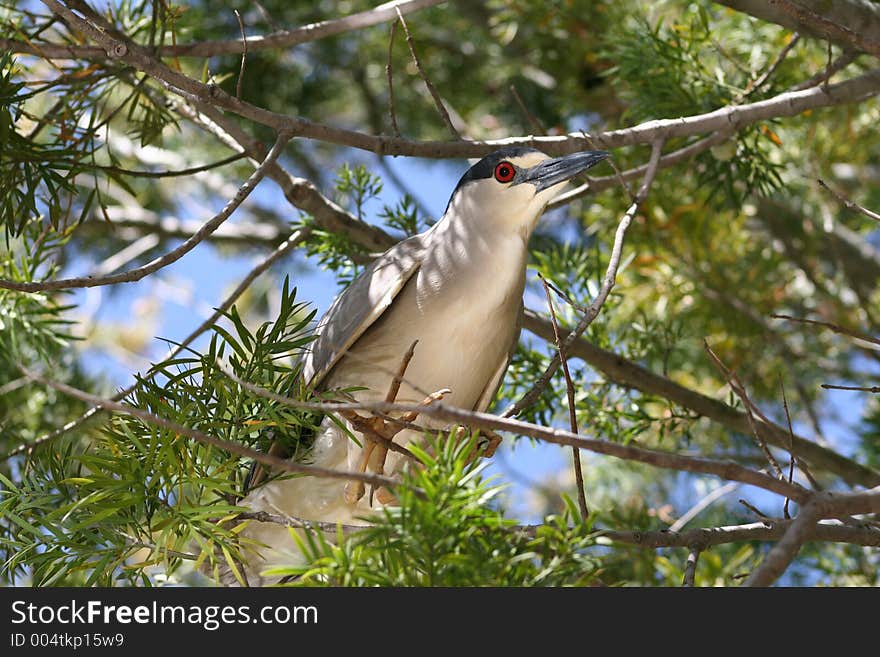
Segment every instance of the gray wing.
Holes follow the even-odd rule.
[[[422,235],[416,235],[400,242],[380,256],[337,297],[320,321],[316,329],[317,337],[303,359],[303,374],[305,382],[312,387],[318,386],[326,375],[351,346],[384,312],[407,282],[418,269],[423,260],[424,242]]]

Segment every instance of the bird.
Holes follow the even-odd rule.
[[[374,260],[334,301],[315,327],[316,337],[301,362],[305,383],[316,392],[358,388],[351,394],[358,402],[383,401],[396,386],[392,399],[405,404],[427,403],[426,395],[443,396],[443,404],[485,412],[499,389],[518,341],[530,237],[546,207],[571,179],[603,161],[610,153],[591,149],[553,158],[536,149],[508,145],[482,158],[465,171],[452,193],[442,218],[425,231],[401,241]],[[309,476],[273,479],[253,488],[239,504],[254,510],[307,520],[362,525],[366,515],[395,499],[386,491],[364,496],[363,484]],[[385,474],[400,472],[408,460],[401,454],[373,448],[375,441],[357,439],[357,428],[347,419],[325,417],[315,435],[309,463],[338,470],[363,471],[370,466]],[[275,582],[259,573],[274,566],[301,564],[303,559],[285,526],[275,523],[250,521],[241,535],[262,547],[246,554],[243,570],[248,586]],[[424,439],[424,433],[405,428],[393,438],[402,446]],[[426,428],[445,429],[441,422],[426,417],[419,422]]]

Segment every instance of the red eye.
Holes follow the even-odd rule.
[[[513,165],[507,161],[501,161],[495,168],[494,175],[496,180],[503,183],[510,182],[514,178],[516,171]]]

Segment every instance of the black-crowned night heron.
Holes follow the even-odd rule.
[[[353,395],[360,401],[383,401],[404,356],[414,342],[418,341],[395,400],[418,405],[428,393],[449,389],[443,403],[467,409],[486,410],[501,383],[518,338],[528,252],[527,244],[540,215],[569,179],[602,161],[609,154],[591,150],[553,159],[534,149],[507,147],[486,156],[466,171],[452,194],[443,217],[427,231],[398,243],[381,256],[336,299],[317,327],[318,336],[303,364],[306,381],[317,390],[364,388]],[[387,495],[364,495],[360,485],[306,476],[271,481],[248,494],[242,506],[305,519],[356,524],[374,506],[388,501]],[[382,458],[364,455],[376,443],[359,439],[364,449],[327,417],[314,443],[311,460],[315,465],[349,471],[381,468],[386,474],[400,469],[402,456],[391,452],[382,468]],[[286,529],[278,524],[251,522],[244,535],[270,546],[245,566],[250,584],[260,583],[259,571],[277,564],[294,563],[300,558]],[[422,438],[419,432],[404,430],[394,440],[403,445]],[[418,420],[424,426],[440,428],[428,418]]]

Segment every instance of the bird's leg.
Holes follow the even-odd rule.
[[[392,420],[389,424],[396,424],[398,428],[394,433],[397,433],[413,422],[418,418],[419,411],[409,411],[396,421]],[[390,504],[398,502],[393,494],[384,487],[380,487],[376,492],[376,497],[379,502],[383,504]],[[452,391],[448,389],[442,389],[427,396],[419,405],[425,407],[435,402],[440,400]],[[378,452],[376,472],[379,474],[384,474],[384,470],[385,460],[387,456],[387,448],[379,447],[384,451]],[[371,488],[371,498],[373,492]]]
[[[393,403],[396,399],[399,392],[400,386],[407,368],[414,355],[414,351],[419,340],[415,340],[411,345],[403,357],[399,367],[389,386],[385,399],[386,402]],[[388,449],[383,445],[379,445],[374,472],[381,475],[384,474],[384,467],[387,456]],[[387,499],[390,492],[383,488],[379,496],[379,502],[385,504],[383,498]],[[375,487],[371,486],[370,493],[370,504],[371,506]],[[388,439],[393,440],[393,435]],[[401,430],[398,428],[395,434]]]
[[[379,474],[383,474],[384,463],[387,453],[387,448],[383,445],[376,445],[375,434],[391,441],[396,433],[387,436],[388,428],[382,418],[364,418],[353,411],[349,411],[341,413],[364,438],[365,442],[357,472],[364,473],[367,468],[374,450],[378,447],[379,451],[377,461],[381,464],[378,470],[374,470]],[[404,355],[397,372],[393,378],[385,398],[385,402],[395,402],[403,376],[413,356],[418,341],[415,340]],[[363,482],[350,481],[346,484],[344,492],[345,501],[350,504],[354,504],[363,497],[365,490]],[[371,486],[370,502],[372,503],[373,490]]]
[[[384,419],[375,417],[365,418],[352,411],[341,411],[340,413],[364,439],[361,458],[356,471],[360,473],[365,473],[371,456],[378,443],[374,436],[384,439]],[[354,504],[362,498],[365,492],[364,482],[359,481],[349,481],[344,488],[344,499],[349,504]]]

